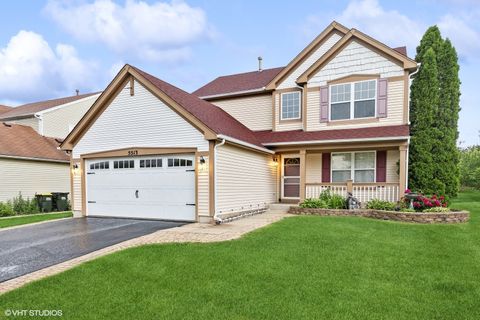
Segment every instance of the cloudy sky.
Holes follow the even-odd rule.
[[[480,144],[480,91],[476,80],[480,71],[480,0],[449,0],[386,1],[376,0],[298,1],[208,0],[174,1],[104,0],[82,1],[30,1],[28,5],[20,1],[2,2],[0,13],[0,104],[13,105],[74,94],[76,87],[83,93],[103,89],[123,64],[130,63],[188,91],[192,91],[220,75],[256,70],[258,55],[263,56],[265,67],[284,66],[334,19],[348,27],[355,27],[393,47],[407,45],[409,55],[414,56],[418,41],[428,26],[437,24],[444,35],[452,40],[460,56],[462,88],[460,127],[460,139],[464,145]]]

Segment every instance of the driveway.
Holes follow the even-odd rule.
[[[104,218],[78,218],[51,222],[8,230],[0,231],[0,282],[10,279],[98,250],[105,247],[154,232],[158,230],[181,226],[186,223],[174,222]]]

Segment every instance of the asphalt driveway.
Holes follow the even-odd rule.
[[[0,231],[0,282],[20,276],[100,249],[108,246],[154,232],[158,230],[181,226],[185,223],[175,222],[104,218],[78,218],[51,222],[8,230]]]

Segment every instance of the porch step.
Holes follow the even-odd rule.
[[[280,212],[284,212],[284,213],[288,212],[291,206],[295,206],[297,204],[291,203],[273,203],[269,205],[269,210],[274,210]]]

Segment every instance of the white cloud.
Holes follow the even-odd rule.
[[[438,24],[443,36],[450,38],[461,58],[472,59],[478,59],[478,52],[480,49],[480,29],[475,30],[475,28],[471,25],[475,25],[479,18],[480,20],[480,15],[477,16],[467,15],[462,16],[458,15],[447,14],[441,18]]]
[[[127,0],[124,5],[120,5],[110,0],[96,0],[91,3],[74,4],[50,0],[44,10],[67,32],[82,41],[103,43],[115,52],[125,54],[132,54],[138,57],[154,61],[163,61],[170,62],[186,60],[190,57],[190,45],[197,41],[208,38],[212,35],[205,13],[202,9],[192,7],[182,1],[172,1],[171,3],[157,2],[151,4],[136,0]]]
[[[0,49],[0,96],[7,98],[11,101],[33,101],[37,99],[49,98],[64,94],[73,94],[76,88],[84,90],[92,89],[90,81],[95,73],[95,65],[79,58],[74,47],[60,43],[53,50],[42,36],[34,32],[22,30],[12,37],[6,46]]]

